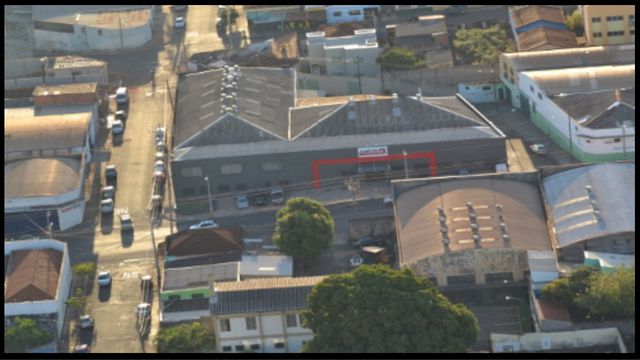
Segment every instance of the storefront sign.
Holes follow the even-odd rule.
[[[386,156],[388,155],[388,151],[387,146],[374,146],[372,147],[362,147],[358,148],[358,157],[375,157]]]

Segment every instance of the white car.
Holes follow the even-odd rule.
[[[155,161],[164,161],[165,156],[163,152],[156,152],[155,157]]]
[[[186,21],[184,17],[178,17],[175,19],[174,28],[177,29],[181,29],[185,28],[186,24]]]
[[[150,315],[151,305],[148,303],[140,303],[136,308],[136,313],[137,315],[146,317]]]
[[[383,204],[386,206],[392,206],[393,204],[394,197],[391,194],[386,196],[383,199]]]
[[[245,194],[238,194],[236,197],[236,205],[238,209],[248,208],[250,206],[248,196]]]
[[[189,229],[193,230],[196,229],[215,228],[219,226],[215,221],[211,220],[206,220],[192,226],[191,225]]]
[[[112,124],[112,132],[114,135],[118,134],[122,134],[124,131],[124,126],[122,121],[120,120],[114,120]]]
[[[101,213],[112,213],[114,210],[114,206],[113,199],[109,198],[110,199],[105,199],[101,201],[100,208]]]
[[[89,315],[82,315],[81,317],[80,315],[78,322],[78,326],[82,329],[92,328],[94,325],[94,318]]]
[[[121,229],[121,231],[133,231],[134,227],[133,225],[133,221],[130,215],[125,213],[120,215]]]
[[[112,280],[112,279],[111,275],[109,271],[103,271],[98,274],[98,276],[97,280],[99,285],[102,286],[108,286],[111,284]]]
[[[155,162],[154,168],[154,172],[163,172],[163,174],[165,170],[165,166],[163,161],[161,160],[159,160]]]
[[[274,187],[271,191],[271,202],[274,204],[280,204],[284,203],[285,199],[284,193],[281,187]]]
[[[128,101],[128,92],[126,87],[120,87],[116,90],[116,94],[115,99],[117,104],[126,104]]]
[[[532,144],[530,147],[531,151],[537,154],[542,155],[549,153],[547,147],[543,144]]]

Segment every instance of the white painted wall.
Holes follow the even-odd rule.
[[[114,50],[139,47],[150,41],[152,37],[151,21],[144,24],[136,27],[110,28],[100,28],[82,25],[73,25],[74,33],[69,33],[34,29],[34,36],[36,49],[45,50],[86,51],[89,50]]]
[[[623,146],[622,142],[615,143],[613,138],[621,138],[623,133],[622,128],[614,129],[591,129],[580,126],[577,122],[552,101],[544,95],[533,79],[525,72],[518,74],[520,90],[529,97],[531,112],[534,104],[537,112],[549,121],[564,137],[569,138],[569,126],[567,120],[571,121],[571,140],[575,146],[588,153],[596,154],[623,153]],[[626,152],[635,151],[635,127],[628,127],[624,130],[627,137],[626,142]],[[580,136],[602,137],[608,137],[605,139],[588,139]],[[538,96],[538,92],[542,93],[542,101]],[[533,93],[530,87],[533,87]]]
[[[379,72],[379,67],[376,61],[381,49],[378,47],[376,34],[374,29],[364,29],[360,30],[356,30],[356,34],[352,36],[336,37],[325,38],[323,32],[307,33],[307,46],[309,50],[309,55],[308,60],[311,67],[315,66],[326,67],[327,75],[356,76],[359,68],[360,73],[366,76],[377,76]],[[354,62],[359,56],[361,59],[359,65]]]

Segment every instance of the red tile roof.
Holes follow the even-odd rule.
[[[530,31],[518,34],[520,46],[520,51],[549,50],[563,48],[573,48],[578,46],[575,34],[568,30],[563,30],[547,28],[537,28]]]
[[[540,320],[551,320],[571,322],[571,318],[567,309],[565,305],[555,303],[540,299],[537,299],[539,307],[539,314]]]
[[[166,238],[166,250],[167,256],[190,256],[197,255],[218,254],[232,252],[241,252],[243,248],[243,233],[242,228],[238,227],[234,228],[221,228],[215,228],[192,230],[187,230],[171,235]]]
[[[17,250],[12,252],[9,259],[8,272],[6,277],[5,290],[5,303],[13,303],[31,301],[38,301],[53,300],[56,298],[63,255],[61,251],[49,249],[40,249],[36,250]]]
[[[564,24],[564,16],[561,8],[553,6],[547,6],[532,5],[511,10],[511,16],[513,20],[513,26],[517,29],[523,26],[537,21],[542,20]]]

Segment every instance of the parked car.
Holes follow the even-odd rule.
[[[113,121],[112,126],[112,132],[114,135],[121,134],[124,132],[124,126],[122,121],[117,119]]]
[[[259,194],[253,195],[253,199],[252,197],[254,207],[255,206],[264,206],[268,204],[268,194],[264,193],[266,194]]]
[[[393,204],[394,198],[392,194],[388,195],[383,198],[383,204],[386,206],[392,206]]]
[[[101,213],[112,213],[114,210],[114,206],[113,199],[109,198],[110,199],[105,199],[101,201],[100,208]]]
[[[162,141],[157,141],[156,144],[156,152],[160,152],[164,153],[166,150],[166,146],[164,142]]]
[[[130,215],[125,213],[124,213],[120,215],[121,229],[121,231],[132,231],[134,230],[133,221]]]
[[[117,180],[117,173],[116,166],[114,165],[107,165],[106,168],[105,172],[105,176],[107,181],[113,180]]]
[[[156,130],[156,141],[163,141],[164,143],[166,131],[165,128],[161,127],[157,127]]]
[[[90,346],[87,344],[79,344],[81,345],[76,345],[74,348],[74,353],[90,353]]]
[[[117,104],[126,104],[129,100],[128,96],[128,92],[126,87],[120,87],[116,90],[116,94],[115,99]]]
[[[157,208],[161,208],[162,206],[162,196],[160,195],[153,195],[151,198],[152,207]]]
[[[107,199],[113,199],[115,194],[115,190],[114,186],[106,186],[102,188],[101,193],[101,198],[102,200]]]
[[[82,329],[92,328],[94,325],[94,320],[92,316],[88,315],[82,315],[81,317],[80,315],[78,322],[78,326]]]
[[[174,24],[174,28],[177,29],[181,29],[185,28],[186,24],[186,22],[185,18],[181,16],[176,18]]]
[[[151,305],[148,303],[141,303],[137,305],[136,310],[136,315],[146,317],[150,315],[151,311]]]
[[[236,197],[236,205],[238,209],[248,208],[250,206],[248,196],[245,194],[238,194]]]
[[[98,281],[99,286],[108,286],[111,284],[112,280],[112,279],[111,275],[109,271],[103,271],[98,274],[97,282]]]
[[[165,176],[164,172],[160,171],[154,171],[153,178],[154,179],[158,181],[164,181],[165,177]]]
[[[281,187],[274,187],[271,191],[271,202],[274,204],[280,204],[284,203],[285,199],[284,193]]]
[[[196,229],[215,228],[219,226],[214,220],[206,220],[196,224],[192,225],[189,229],[193,230]]]
[[[532,144],[530,147],[531,151],[535,153],[540,155],[544,155],[548,153],[548,151],[547,147],[543,144]]]
[[[152,280],[152,276],[150,275],[146,275],[142,277],[141,278],[141,285],[140,283],[141,290],[145,288],[145,287],[151,289],[153,285]]]
[[[160,160],[157,160],[154,165],[154,172],[163,172],[163,174],[165,170],[165,166],[164,161]]]
[[[355,248],[361,248],[365,246],[380,246],[384,245],[384,239],[383,237],[375,236],[365,236],[354,240],[351,245]]]
[[[120,120],[124,122],[127,120],[127,114],[125,110],[117,110],[115,113],[115,119]]]
[[[155,160],[153,161],[160,161],[158,160],[164,161],[165,156],[164,153],[165,152],[156,152],[155,156]]]

